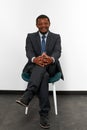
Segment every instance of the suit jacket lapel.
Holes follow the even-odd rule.
[[[36,41],[35,46],[36,44],[35,49],[36,51],[37,49],[37,51],[40,55],[41,51],[41,43],[39,33],[38,31],[36,34]]]
[[[50,46],[51,49],[52,38],[51,37],[51,33],[49,32],[47,37],[46,46],[46,52]]]

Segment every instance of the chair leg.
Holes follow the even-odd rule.
[[[29,106],[25,107],[25,115],[29,114],[28,113],[28,107]]]
[[[58,114],[57,109],[57,101],[56,92],[56,88],[55,83],[52,83],[53,89],[53,96],[54,102],[55,112],[56,116]]]

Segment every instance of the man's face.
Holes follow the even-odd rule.
[[[42,18],[38,19],[38,21],[36,25],[40,32],[43,34],[47,33],[49,29],[50,23],[47,18]]]

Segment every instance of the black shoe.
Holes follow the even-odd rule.
[[[21,97],[22,98],[17,99],[16,102],[17,103],[25,107],[29,106],[28,105],[28,102],[26,101]]]
[[[40,116],[40,126],[45,129],[51,128],[50,127],[48,116]]]

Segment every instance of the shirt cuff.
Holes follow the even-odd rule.
[[[34,57],[32,57],[31,61],[33,64],[33,60],[36,58]]]
[[[53,64],[55,61],[54,57],[50,57],[53,59]]]

